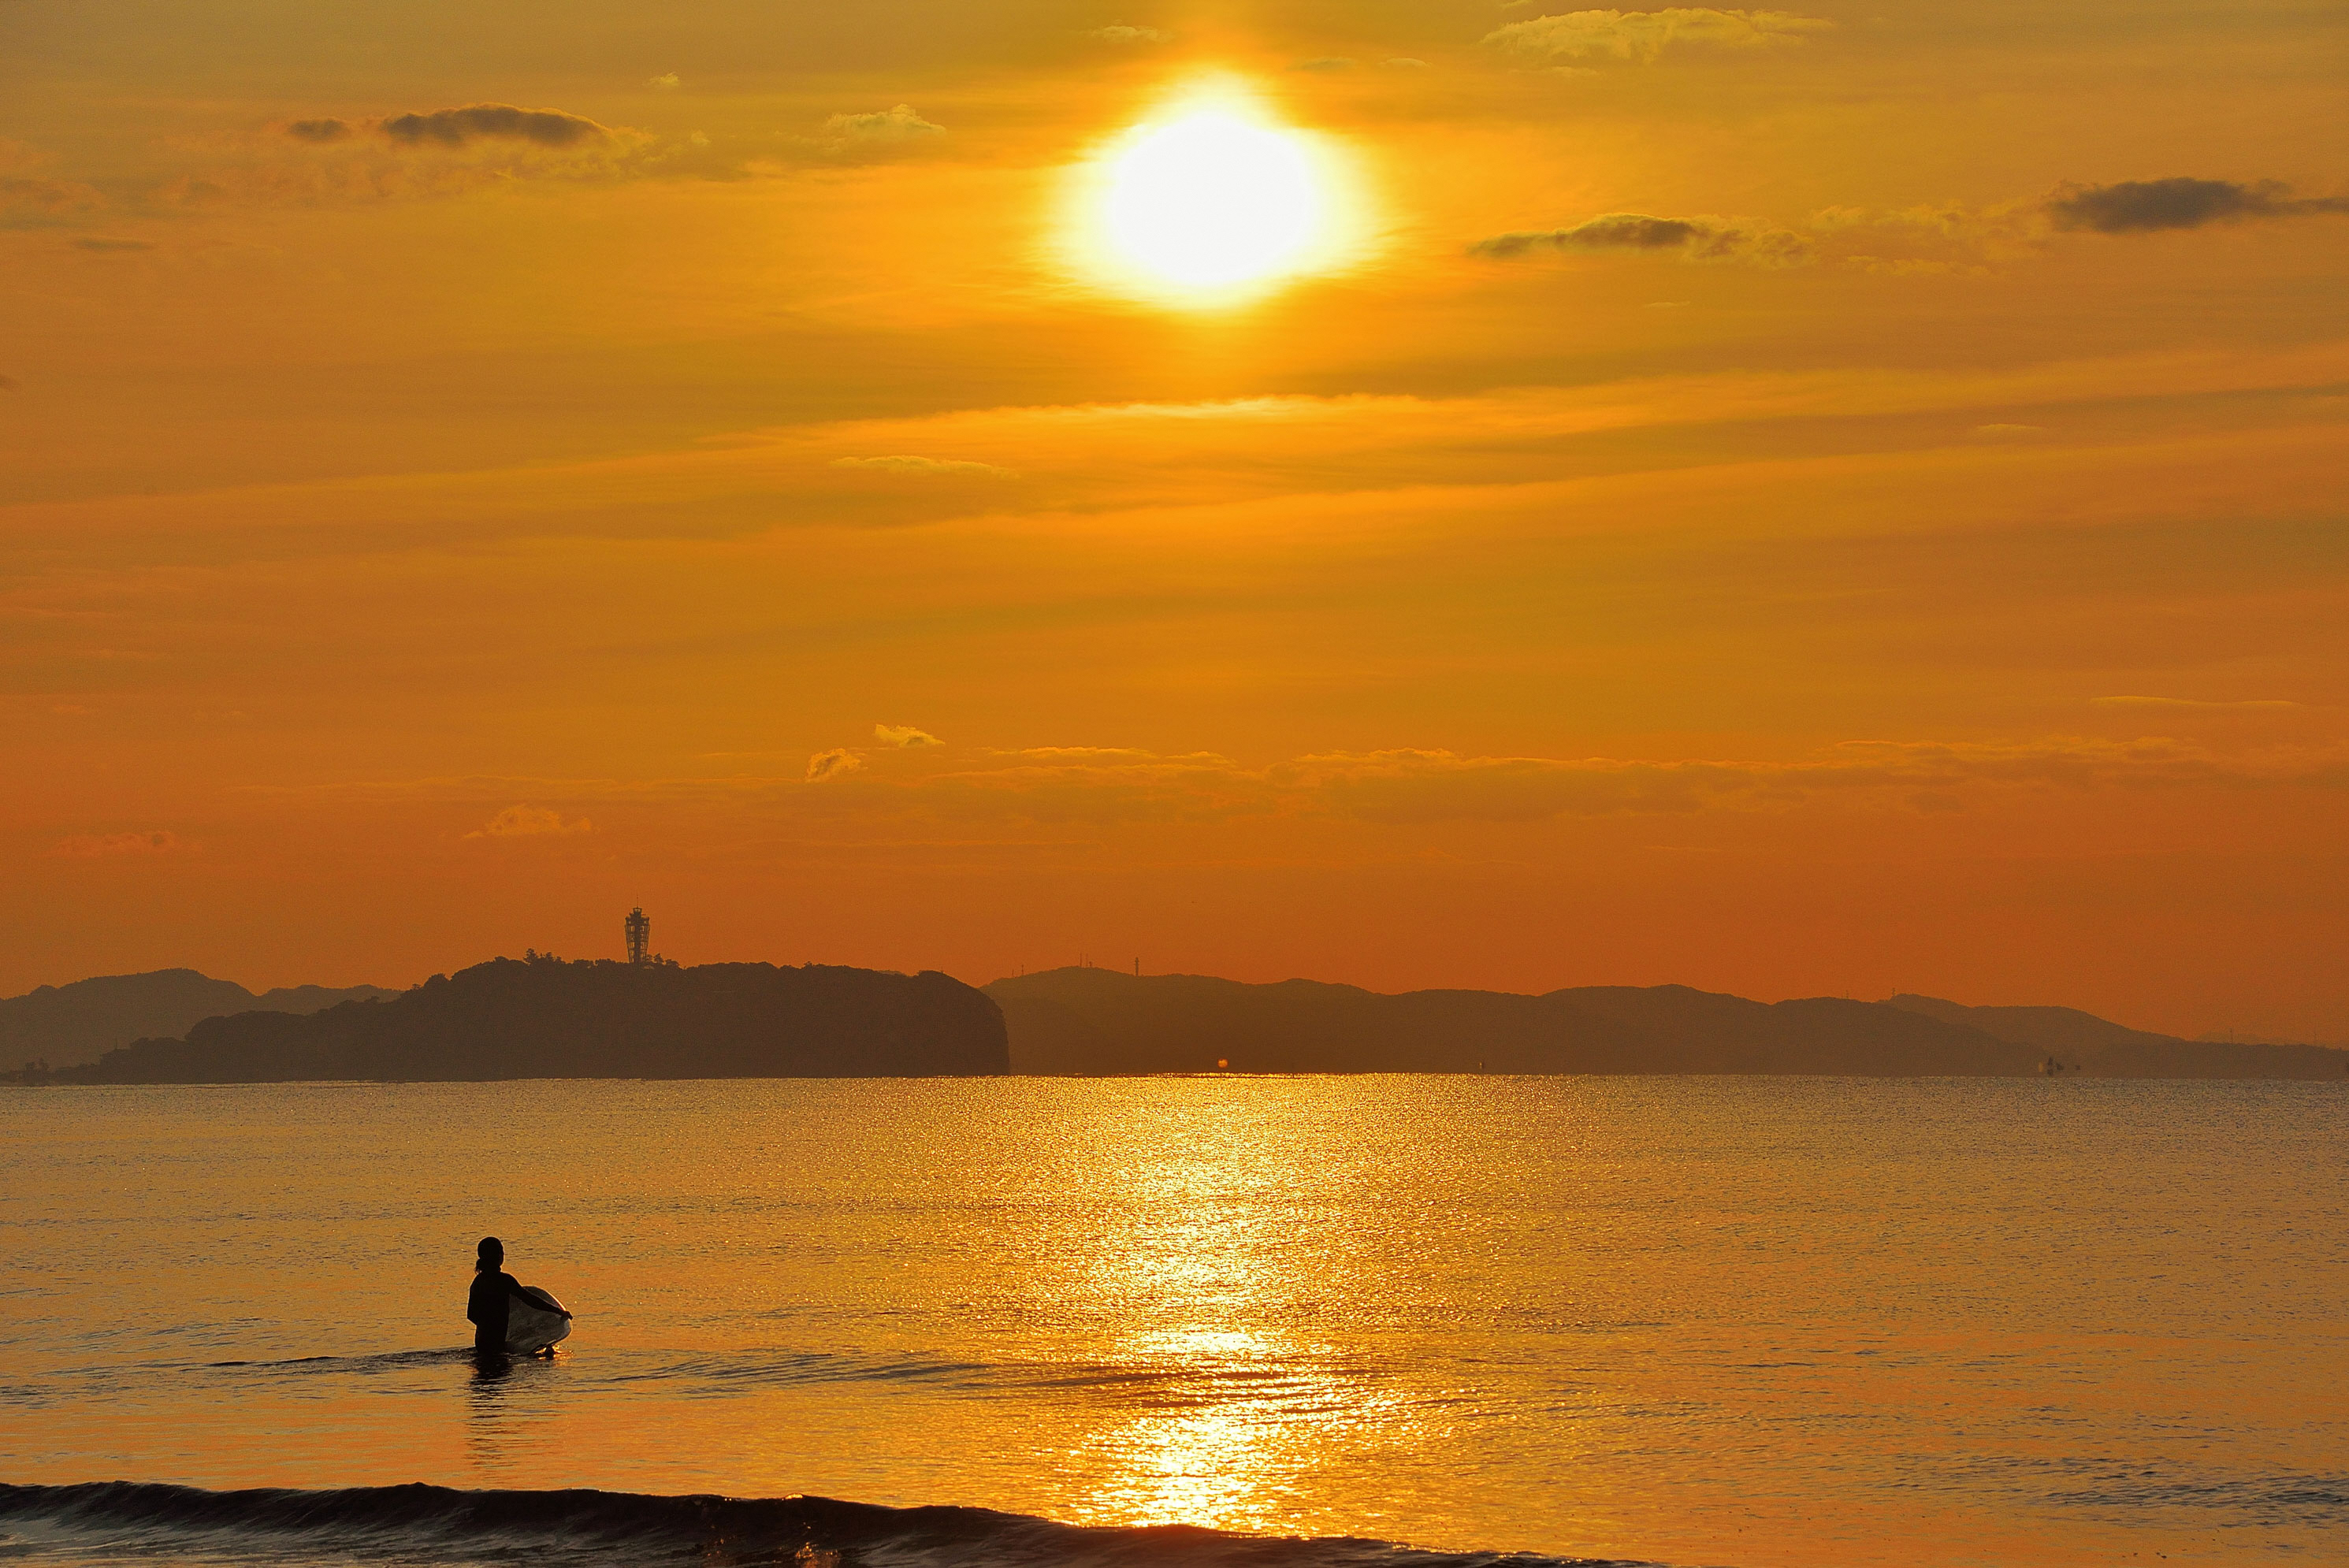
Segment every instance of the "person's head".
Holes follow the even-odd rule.
[[[489,1272],[502,1268],[504,1251],[502,1240],[493,1236],[481,1238],[477,1247],[477,1272]]]

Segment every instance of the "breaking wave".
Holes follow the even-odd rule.
[[[535,1564],[790,1564],[812,1568],[1638,1568],[1607,1560],[1551,1558],[1524,1553],[1435,1552],[1371,1540],[1253,1536],[1188,1526],[1087,1527],[978,1509],[950,1507],[891,1508],[818,1498],[738,1499],[711,1495],[664,1496],[596,1491],[460,1491],[422,1484],[334,1490],[264,1489],[219,1491],[173,1485],[117,1481],[63,1486],[0,1486],[0,1556],[88,1562],[146,1558],[289,1565],[372,1558],[441,1563],[529,1561]]]

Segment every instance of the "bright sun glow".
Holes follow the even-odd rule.
[[[1102,163],[1093,203],[1098,245],[1109,272],[1148,293],[1200,303],[1246,294],[1326,262],[1333,245],[1335,225],[1330,176],[1309,137],[1268,123],[1238,100],[1195,99],[1130,132]]]

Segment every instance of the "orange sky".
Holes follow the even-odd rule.
[[[1575,13],[1446,0],[1171,4],[349,5],[93,3],[0,10],[0,438],[6,901],[0,990],[182,963],[247,983],[404,984],[504,951],[616,955],[621,913],[641,900],[668,954],[943,968],[973,981],[1071,960],[1403,988],[1678,982],[1764,996],[1924,991],[1974,1003],[2067,1002],[2150,1028],[2349,1039],[2349,654],[2342,448],[2349,371],[2343,18],[2292,0]],[[1091,263],[1088,170],[1209,77],[1321,150],[1346,222],[1303,272],[1236,301],[1143,293]]]

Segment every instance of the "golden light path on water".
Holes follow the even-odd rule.
[[[1254,91],[1231,79],[1216,78],[1188,85],[1082,168],[1069,228],[1079,267],[1103,287],[1178,307],[1213,308],[1248,301],[1288,281],[1341,266],[1361,247],[1361,191],[1351,168],[1326,138],[1280,124]]]
[[[1149,1118],[1155,1128],[1105,1129],[1127,1149],[1149,1150],[1112,1178],[1123,1190],[1108,1210],[1084,1269],[1104,1323],[1117,1325],[1109,1360],[1157,1370],[1156,1385],[1144,1407],[1097,1434],[1087,1455],[1097,1486],[1079,1517],[1099,1523],[1185,1523],[1278,1533],[1318,1483],[1318,1470],[1343,1456],[1423,1446],[1433,1439],[1423,1413],[1383,1395],[1344,1346],[1307,1327],[1328,1320],[1349,1270],[1301,1270],[1299,1239],[1279,1200],[1298,1174],[1278,1150],[1282,1129],[1245,1106],[1227,1106],[1167,1128],[1163,1109]]]

